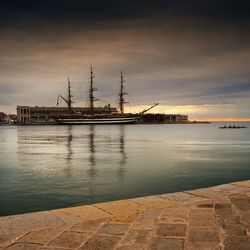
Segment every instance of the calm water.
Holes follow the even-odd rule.
[[[178,191],[209,186],[239,180],[250,179],[250,129],[228,130],[217,129],[220,124],[212,124],[176,125],[157,125],[75,126],[48,126],[8,127],[0,126],[0,215],[12,214],[51,209],[112,200]],[[245,125],[250,127],[250,123]]]

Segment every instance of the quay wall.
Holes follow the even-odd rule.
[[[41,249],[45,250],[58,249],[97,249],[141,250],[146,249],[199,250],[228,250],[233,249],[248,250],[250,245],[250,180],[201,189],[123,200],[53,210],[13,216],[0,217],[0,249],[14,250],[19,249]]]

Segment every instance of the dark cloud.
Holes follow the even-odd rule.
[[[220,95],[222,94],[226,96],[234,96],[235,98],[235,94],[240,93],[238,94],[243,94],[241,93],[248,95],[250,92],[250,84],[249,82],[247,83],[236,83],[233,85],[217,87],[218,88],[214,88],[209,92],[207,92],[207,94],[214,95]]]
[[[146,105],[158,101],[163,105],[177,106],[194,105],[202,107],[199,112],[209,116],[217,115],[232,116],[236,114],[240,116],[250,116],[247,106],[249,102],[249,86],[250,42],[248,4],[244,1],[198,1],[158,0],[154,1],[144,0],[132,1],[128,0],[104,1],[76,1],[70,0],[18,1],[10,0],[0,2],[0,28],[1,32],[0,43],[0,95],[1,105],[13,110],[16,104],[45,105],[54,105],[57,94],[63,94],[67,77],[70,76],[74,85],[75,99],[82,101],[87,94],[89,74],[89,65],[94,64],[98,89],[98,98],[106,101],[97,103],[98,106],[110,102],[114,105],[119,85],[119,72],[123,66],[127,79],[126,86],[129,93],[130,106]],[[83,100],[79,105],[87,103]]]
[[[16,20],[35,19],[67,21],[73,20],[84,21],[88,20],[93,21],[117,20],[122,19],[157,17],[174,16],[180,17],[185,16],[212,18],[223,20],[242,20],[249,19],[249,2],[241,0],[237,1],[229,0],[209,0],[205,1],[195,0],[153,0],[155,1],[147,0],[92,0],[37,0],[36,1],[30,0],[6,0],[1,2],[0,17],[2,20],[15,21]]]

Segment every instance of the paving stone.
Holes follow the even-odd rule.
[[[154,219],[148,218],[150,219],[138,218],[140,219],[136,219],[132,225],[131,228],[136,229],[152,229],[154,226],[156,219]]]
[[[231,204],[227,204],[228,203],[224,204],[215,204],[215,213],[219,218],[220,223],[221,225],[232,224],[237,224],[241,222],[239,222],[239,218],[236,214]]]
[[[5,233],[1,227],[0,229],[0,237],[4,235],[5,235]]]
[[[219,242],[219,237],[217,229],[211,228],[190,228],[190,232],[189,239],[191,242]]]
[[[143,246],[147,244],[148,243],[148,239],[151,234],[152,233],[148,230],[139,230],[131,229],[126,235],[122,242],[120,243],[123,245],[138,245]]]
[[[236,185],[228,184],[224,184],[226,185],[222,185],[214,187],[215,190],[227,192],[232,194],[233,193],[239,193],[250,192],[250,188]]]
[[[90,235],[89,233],[77,232],[73,232],[67,231],[65,232],[64,232],[59,236],[50,242],[49,246],[59,247],[74,248],[80,247],[80,245],[84,243],[87,240]]]
[[[55,247],[45,246],[41,248],[38,249],[41,250],[70,250],[74,248],[61,248]]]
[[[50,227],[60,227],[65,226],[65,223],[64,223],[59,219],[55,216],[51,214],[48,212],[36,212],[38,213],[33,213],[20,215],[8,216],[4,217],[0,217],[0,226],[2,227],[6,234],[26,233],[27,232],[41,228]]]
[[[100,220],[95,220],[87,221],[73,225],[71,229],[71,231],[86,232],[93,232],[97,230],[105,221],[108,221],[105,219],[98,219]]]
[[[207,200],[207,198],[205,198],[191,194],[183,192],[178,192],[176,193],[172,193],[160,195],[160,197],[162,197],[167,198],[171,200],[171,199],[182,204],[186,203],[190,203],[202,201]]]
[[[55,247],[45,246],[41,248],[38,249],[41,250],[70,250],[74,248],[61,248]]]
[[[233,225],[240,224],[240,218],[237,216],[230,216],[232,217],[221,218],[220,216],[219,220],[219,224],[222,226],[229,225]]]
[[[102,226],[97,232],[99,234],[116,235],[121,235],[126,234],[124,233],[128,230],[129,224],[106,224]]]
[[[180,218],[180,217],[164,215],[162,218],[161,216],[160,223],[171,224],[187,224],[187,219],[185,218]]]
[[[145,207],[149,209],[165,208],[168,207],[176,205],[176,203],[175,201],[164,198],[163,198],[156,196],[146,196],[148,197],[144,197],[132,199],[130,200]]]
[[[191,211],[190,218],[190,222],[191,226],[216,226],[217,224],[217,222],[215,216],[214,210],[202,209],[194,209],[192,210]]]
[[[58,218],[64,222],[68,225],[70,226],[71,225],[78,224],[76,223],[81,223],[83,220],[79,217],[74,216],[66,214],[57,213],[56,216]]]
[[[147,219],[154,218],[159,218],[159,217],[163,211],[163,209],[154,209],[154,210],[143,212],[140,217],[141,218],[145,218],[143,219],[149,218]]]
[[[171,207],[163,210],[162,215],[161,214],[160,221],[163,223],[167,223],[171,224],[175,223],[179,224],[183,224],[187,223],[188,218],[189,214],[189,208],[186,206],[179,206],[177,207]]]
[[[236,185],[250,187],[250,180],[245,180],[247,181],[235,182],[231,184]]]
[[[167,224],[161,223],[158,228],[157,231],[157,235],[164,237],[185,237],[186,233],[186,225],[184,224]]]
[[[209,209],[213,210],[214,206],[214,204],[212,200],[210,199],[205,201],[199,202],[198,202],[191,204],[191,208],[194,209]]]
[[[225,194],[221,192],[214,190],[216,189],[210,188],[201,188],[203,189],[198,189],[185,192],[186,193],[195,195],[200,196],[204,198],[220,198],[225,196]]]
[[[121,246],[115,249],[118,250],[143,250],[145,249],[141,246],[136,245],[133,245],[129,246]]]
[[[51,228],[45,228],[47,229],[43,229],[36,231],[31,232],[26,235],[18,240],[19,242],[23,242],[40,243],[47,243],[54,238],[63,231],[61,230],[63,229]]]
[[[183,239],[179,239],[161,238],[156,238],[151,240],[148,250],[182,250],[184,247],[184,241]]]
[[[186,249],[187,250],[220,250],[221,248],[220,249],[220,244],[218,243],[188,243],[187,242],[185,250]]]
[[[230,216],[234,216],[235,214],[235,213],[231,204],[229,203],[224,203],[226,204],[222,203],[223,204],[216,203],[215,206],[215,211],[218,216],[223,216],[221,215]]]
[[[240,220],[245,224],[246,224],[250,225],[250,210],[248,211],[240,211]]]
[[[27,243],[14,243],[14,244],[9,246],[9,247],[6,248],[6,250],[35,250],[41,248],[42,245],[41,244]]]
[[[226,234],[226,235],[231,236],[238,235],[242,235],[240,236],[246,235],[246,231],[243,225],[241,224],[231,224],[223,226],[223,229]]]
[[[245,225],[245,228],[248,236],[250,236],[250,223],[249,225]]]
[[[226,195],[219,197],[215,197],[212,199],[215,204],[218,203],[222,204],[223,203],[230,203],[230,200],[228,196]]]
[[[224,242],[224,250],[249,250],[250,248],[250,237],[244,236],[240,236],[236,237],[227,237]]]
[[[21,235],[15,234],[7,234],[9,235],[4,235],[0,236],[0,247],[5,247],[15,242],[20,236]]]
[[[189,205],[183,205],[181,206],[179,205],[177,206],[165,208],[162,212],[163,217],[165,215],[182,216],[180,215],[187,217],[189,213],[190,207]]]
[[[66,215],[74,216],[80,218],[84,221],[89,221],[95,219],[95,220],[99,219],[108,218],[111,216],[109,214],[94,206],[90,205],[84,205],[86,206],[81,206],[68,208],[55,210],[49,212],[57,216]]]
[[[111,221],[126,223],[132,222],[135,218],[137,218],[140,213],[147,210],[145,209],[147,208],[140,206],[140,205],[128,200],[123,200],[119,201],[109,202],[97,204],[95,205],[96,207],[101,209],[112,215],[111,219],[113,220]]]
[[[112,249],[117,245],[120,240],[120,238],[119,237],[103,236],[95,235],[87,241],[80,249],[85,250],[110,250]]]
[[[243,194],[233,194],[235,195],[230,195],[230,199],[232,203],[237,209],[245,211],[250,210],[250,199],[247,195]]]

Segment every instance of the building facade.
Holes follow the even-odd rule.
[[[37,106],[33,107],[29,106],[17,106],[17,123],[20,124],[52,124],[56,123],[56,119],[61,116],[66,115],[70,112],[69,111],[68,107],[41,107]],[[97,114],[114,114],[118,113],[117,108],[112,107],[109,105],[102,107],[95,107],[94,109],[94,113]],[[75,114],[84,115],[90,114],[90,108],[86,107],[72,107],[71,112]]]
[[[164,118],[165,122],[174,123],[181,123],[179,122],[183,123],[188,122],[188,115],[174,114],[167,114],[163,116],[165,117]]]
[[[3,123],[6,115],[5,114],[4,112],[0,112],[0,123]]]
[[[16,114],[5,114],[4,112],[0,112],[0,124],[16,124],[17,118]]]
[[[173,114],[154,114],[151,113],[147,114],[143,114],[141,117],[142,124],[143,123],[189,123],[188,116],[189,115]]]

